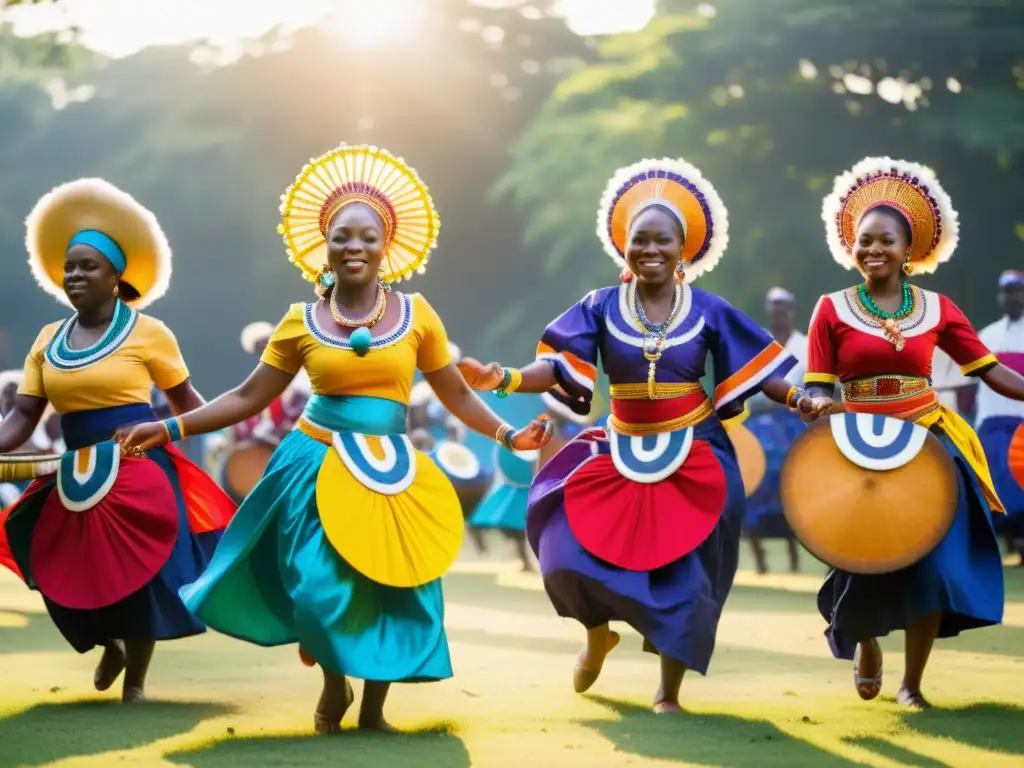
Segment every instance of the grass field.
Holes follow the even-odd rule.
[[[658,666],[628,629],[590,697],[574,695],[569,681],[582,636],[579,626],[553,615],[537,577],[521,575],[511,563],[484,563],[467,556],[446,579],[447,623],[457,677],[441,683],[395,688],[387,711],[392,722],[410,732],[396,737],[350,731],[331,738],[311,734],[311,715],[319,690],[319,672],[300,666],[294,648],[261,649],[214,634],[158,646],[149,681],[149,704],[122,708],[115,693],[99,695],[90,686],[98,656],[71,653],[50,623],[39,600],[6,572],[0,577],[0,768],[23,766],[99,767],[116,766],[299,768],[518,766],[727,766],[741,768],[827,768],[853,765],[992,768],[1024,765],[1024,569],[1007,568],[1008,600],[1005,625],[942,642],[933,656],[925,691],[938,708],[924,713],[905,712],[892,702],[902,670],[901,634],[886,641],[886,682],[881,699],[864,704],[854,694],[849,664],[830,659],[814,599],[822,570],[807,557],[807,574],[758,576],[742,571],[724,612],[710,676],[686,679],[683,694],[687,715],[661,718],[648,713]],[[782,551],[772,550],[774,564],[783,565]]]

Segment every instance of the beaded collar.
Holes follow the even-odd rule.
[[[62,324],[48,346],[45,353],[46,360],[56,369],[66,371],[81,369],[107,358],[119,349],[134,329],[139,314],[123,302],[118,300],[108,328],[97,342],[84,349],[79,350],[71,349],[68,344],[68,337],[77,320],[77,313]]]
[[[403,338],[411,330],[413,317],[412,302],[406,294],[396,293],[401,303],[400,314],[400,320],[394,329],[383,336],[373,338],[369,349],[382,348],[394,344]],[[353,350],[348,338],[343,338],[322,328],[316,318],[316,302],[305,305],[304,316],[305,326],[313,338],[321,344],[336,349]]]
[[[844,304],[859,324],[874,329],[881,329],[883,325],[883,319],[878,317],[865,306],[861,299],[858,286],[854,286],[843,291]],[[910,311],[904,316],[899,319],[899,325],[904,334],[917,328],[924,322],[928,308],[928,298],[926,293],[915,286],[911,286],[911,295],[912,305]]]

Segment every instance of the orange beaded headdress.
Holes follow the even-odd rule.
[[[606,252],[619,266],[623,266],[631,226],[642,212],[654,205],[668,210],[681,226],[684,236],[682,264],[688,282],[711,270],[722,256],[728,243],[728,223],[727,210],[717,192],[696,167],[682,160],[665,158],[657,160],[647,159],[619,169],[608,183],[600,202],[597,219],[597,233]]]
[[[337,212],[351,203],[358,202],[368,205],[379,215],[383,223],[385,244],[380,277],[387,283],[396,282],[422,272],[436,243],[440,222],[427,188],[415,172],[402,160],[379,148],[366,145],[347,146],[343,145],[308,163],[282,197],[281,207],[282,221],[277,230],[283,237],[290,261],[300,269],[305,279],[314,283],[327,263],[327,235],[330,222]]]
[[[847,269],[858,268],[853,252],[858,224],[864,215],[877,207],[886,206],[896,210],[908,221],[912,234],[909,258],[913,273],[930,273],[935,271],[939,264],[951,258],[958,242],[958,219],[950,199],[931,170],[919,164],[885,157],[865,158],[847,172],[836,178],[833,190],[823,201],[823,215],[829,247],[835,260]]]

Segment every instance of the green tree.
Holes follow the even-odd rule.
[[[496,199],[512,199],[529,216],[523,239],[532,248],[549,248],[543,282],[562,286],[572,297],[615,279],[615,271],[595,240],[595,209],[604,184],[616,168],[644,157],[685,157],[716,184],[730,210],[730,249],[721,265],[700,282],[760,317],[764,290],[779,282],[796,291],[808,311],[816,295],[852,282],[827,256],[820,215],[821,199],[835,175],[866,155],[889,155],[924,162],[936,169],[961,212],[962,236],[959,257],[930,283],[949,293],[980,321],[989,321],[995,273],[1019,260],[1020,243],[1014,230],[1024,182],[1015,165],[1024,145],[1024,7],[1013,0],[971,3],[954,0],[877,0],[804,2],[800,0],[719,0],[713,4],[682,0],[666,0],[657,18],[642,32],[605,39],[598,47],[596,61],[562,79],[534,122],[512,147],[510,169],[494,189]],[[552,313],[549,291],[540,291],[488,330],[488,338],[502,338],[506,321]]]

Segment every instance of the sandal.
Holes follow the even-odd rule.
[[[578,693],[582,693],[588,690],[597,680],[603,667],[604,658],[596,669],[585,667],[586,657],[586,648],[580,653],[573,675],[573,688]],[[620,643],[620,637],[618,633],[610,630],[605,657]]]
[[[344,716],[353,703],[355,698],[353,689],[350,682],[346,679],[346,688],[345,703],[339,716],[335,719],[331,719],[324,715],[318,710],[314,712],[314,731],[319,734],[336,734],[341,732],[341,722]]]
[[[862,677],[859,673],[859,665],[861,653],[861,646],[859,643],[854,655],[853,666],[853,672],[855,687],[859,696],[866,701],[872,700],[880,694],[883,681],[883,669],[881,663],[879,666],[878,675],[869,677]],[[877,640],[871,640],[870,642],[874,643],[877,649]],[[878,653],[881,657],[881,649],[878,647]]]
[[[913,692],[902,686],[897,694],[896,700],[898,704],[920,710],[929,709],[933,707],[923,696],[920,692]]]

